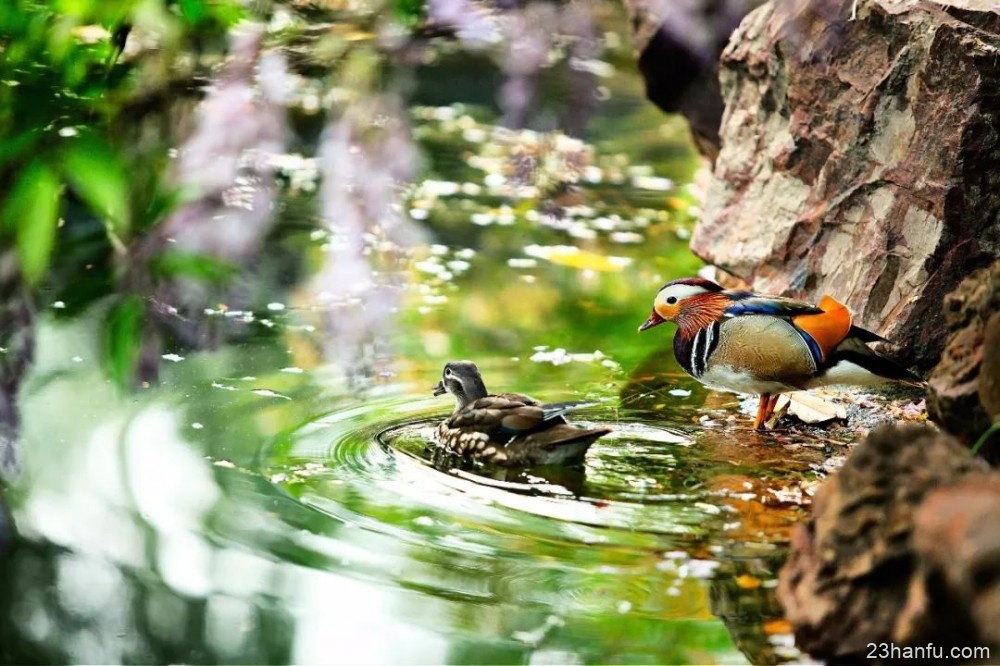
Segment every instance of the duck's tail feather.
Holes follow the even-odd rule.
[[[533,436],[541,444],[548,448],[573,444],[590,444],[599,438],[612,432],[611,428],[603,427],[590,428],[569,424],[558,424]]]
[[[547,404],[543,405],[543,415],[542,422],[546,423],[563,416],[567,413],[582,408],[598,405],[599,403],[592,401],[570,401],[566,402]]]
[[[867,343],[880,342],[889,342],[887,339],[873,332],[858,326],[852,325],[849,331],[848,337],[853,337],[859,339],[863,342]]]
[[[867,385],[891,382],[899,382],[914,386],[926,386],[925,382],[919,377],[894,361],[877,353],[866,346],[865,342],[869,341],[882,340],[879,336],[863,329],[858,329],[866,335],[851,335],[827,358],[816,385],[837,384],[852,384]]]
[[[599,438],[611,432],[610,428],[591,428],[579,427],[568,424],[557,424],[551,428],[528,436],[524,444],[529,447],[537,447],[544,452],[542,459],[543,464],[574,464],[582,461],[591,445]]]

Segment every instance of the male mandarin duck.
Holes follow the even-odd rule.
[[[570,425],[564,415],[569,411],[594,404],[587,402],[568,402],[545,405],[525,395],[513,393],[489,395],[476,364],[466,361],[446,363],[441,381],[432,389],[435,396],[449,392],[457,399],[453,414],[440,424],[435,432],[436,439],[448,452],[472,459],[506,466],[523,465],[563,464],[582,461],[589,446],[600,437],[610,432],[609,428],[587,428]]]
[[[774,410],[780,393],[838,384],[873,385],[890,382],[923,383],[917,376],[867,347],[866,343],[885,340],[876,334],[853,325],[851,311],[830,296],[824,296],[817,306],[787,298],[760,295],[744,290],[727,290],[712,281],[700,278],[684,278],[667,283],[657,292],[651,315],[639,328],[640,332],[668,321],[678,324],[673,344],[675,357],[687,373],[712,388],[741,393],[761,394],[754,429],[761,429]]]

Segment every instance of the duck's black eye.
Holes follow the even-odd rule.
[[[671,296],[666,299],[666,303],[671,305],[676,304],[677,300],[677,298],[673,296]]]

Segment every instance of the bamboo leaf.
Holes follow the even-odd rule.
[[[155,259],[152,263],[152,270],[155,275],[166,277],[188,277],[216,283],[227,282],[236,272],[236,266],[214,257],[201,254],[174,252],[166,252]]]
[[[35,284],[43,277],[50,261],[58,223],[61,184],[54,171],[41,161],[35,161],[20,173],[10,193],[3,211],[4,227],[15,236],[17,253],[23,275],[29,284]]]
[[[119,386],[126,387],[130,385],[134,377],[142,339],[142,322],[144,311],[144,305],[140,297],[132,296],[115,305],[109,313],[105,323],[104,340],[106,370]]]
[[[202,0],[180,0],[179,5],[182,17],[191,25],[196,25],[204,21],[207,15],[207,10]]]
[[[129,184],[125,170],[118,159],[105,142],[86,133],[68,144],[63,154],[63,165],[66,178],[76,192],[95,213],[105,218],[110,233],[122,236],[128,231],[130,224],[128,204],[129,200]]]

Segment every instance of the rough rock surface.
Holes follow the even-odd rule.
[[[19,469],[20,423],[20,412],[18,404],[19,392],[25,377],[34,359],[35,335],[35,312],[31,296],[22,278],[13,250],[1,250],[0,255],[0,480],[13,477]],[[0,528],[3,520],[0,514]]]
[[[1000,41],[1000,16],[986,2],[981,12],[928,0],[901,3],[887,0],[858,1],[856,20],[850,20],[853,0],[772,0],[746,16],[721,57],[721,83],[726,108],[721,127],[722,150],[717,160],[703,215],[691,245],[702,258],[750,281],[758,291],[816,299],[829,292],[852,308],[859,323],[905,345],[903,360],[928,370],[944,346],[943,301],[962,277],[1000,256]]]
[[[932,490],[986,469],[952,438],[925,426],[878,427],[854,450],[840,471],[826,482],[816,494],[810,520],[793,532],[792,551],[780,575],[778,595],[792,624],[799,647],[817,658],[836,661],[859,659],[868,653],[868,642],[925,642],[939,637],[932,631],[922,635],[907,632],[900,615],[907,604],[913,579],[922,565],[913,545],[914,517],[922,501]],[[930,609],[935,615],[949,608],[940,606]],[[973,628],[968,627],[964,637],[972,639]]]
[[[956,290],[944,299],[945,327],[948,339],[939,363],[929,378],[928,413],[933,420],[968,444],[975,442],[1000,412],[1000,261],[989,268],[977,271],[965,279]],[[994,441],[982,450],[993,460],[1000,459]]]
[[[973,645],[990,647],[992,657],[1000,652],[1000,562],[1000,515],[996,512],[1000,502],[1000,474],[970,476],[955,484],[937,489],[928,496],[916,513],[913,542],[918,565],[896,632],[896,639],[918,643],[924,635],[937,635],[952,645]]]

